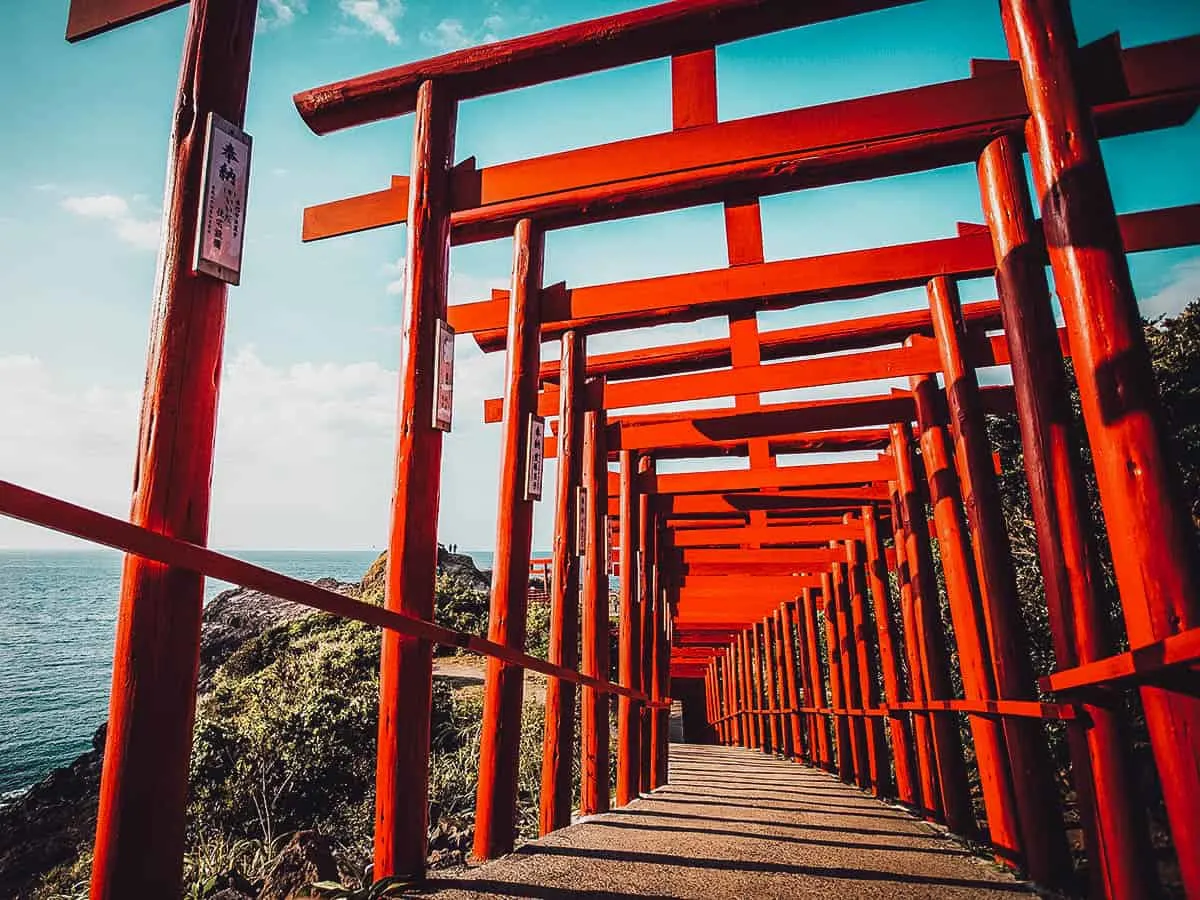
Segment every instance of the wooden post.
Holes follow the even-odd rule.
[[[856,634],[850,609],[852,601],[848,566],[844,563],[835,563],[832,570],[834,591],[837,598],[836,609],[839,658],[843,706],[849,709],[862,710],[865,704],[860,693],[861,685],[856,647]],[[850,747],[855,783],[866,790],[872,786],[868,753],[866,725],[862,716],[847,714],[850,742]]]
[[[586,556],[583,589],[582,654],[582,671],[589,676],[606,680],[611,678],[609,655],[609,621],[607,545],[608,471],[604,411],[588,409],[584,416],[584,444],[583,461],[587,508]],[[582,691],[581,716],[581,772],[580,815],[591,815],[607,811],[610,805],[609,762],[609,696],[585,686]],[[591,379],[588,384],[586,396],[603,383],[603,379]]]
[[[759,731],[761,738],[760,749],[765,753],[774,753],[776,748],[771,727],[771,716],[766,713],[768,701],[766,645],[762,622],[752,624],[750,633],[753,645],[753,654],[754,704],[758,711]]]
[[[1001,5],[1010,54],[1020,62],[1031,114],[1026,131],[1049,257],[1065,321],[1130,644],[1135,648],[1200,625],[1200,603],[1193,524],[1182,506],[1178,478],[1169,463],[1160,406],[1106,174],[1089,108],[1082,96],[1072,64],[1078,45],[1069,5],[1061,0],[1006,0]],[[1159,773],[1186,892],[1200,895],[1200,827],[1195,811],[1200,792],[1200,697],[1149,684],[1139,689]]]
[[[549,647],[549,661],[573,669],[578,667],[580,572],[578,549],[579,494],[582,484],[583,456],[583,414],[582,393],[586,361],[586,340],[572,329],[564,335],[561,344],[558,470],[557,484]],[[571,824],[575,706],[575,685],[557,678],[548,678],[546,688],[542,778],[539,815],[539,830],[542,835]]]
[[[861,509],[864,532],[867,578],[872,599],[884,694],[884,702],[888,704],[903,702],[904,698],[900,686],[900,672],[897,656],[898,634],[893,616],[893,608],[888,581],[888,572],[878,511],[874,505],[867,505]],[[901,801],[912,806],[919,806],[915,787],[913,747],[913,736],[910,718],[904,714],[895,714],[888,717],[898,796]]]
[[[781,718],[778,713],[782,705],[778,699],[778,688],[780,687],[778,655],[776,651],[777,645],[775,637],[773,616],[768,616],[762,621],[766,699],[771,736],[772,750],[774,754],[787,755]]]
[[[805,655],[804,630],[804,612],[800,601],[789,601],[783,604],[785,645],[791,647],[792,673],[789,679],[792,692],[792,705],[797,711],[792,715],[793,740],[798,760],[809,765],[818,765],[814,748],[815,734],[811,726],[811,716],[798,711],[802,707],[811,706],[813,702],[813,691],[809,681],[808,667]]]
[[[670,696],[670,666],[672,634],[672,621],[667,599],[667,590],[664,581],[665,572],[660,564],[664,538],[660,525],[656,535],[655,582],[656,633],[654,677],[656,702],[665,703]],[[656,735],[655,739],[656,757],[655,774],[655,787],[667,784],[669,780],[670,736],[670,708],[665,706],[655,710]],[[725,727],[728,734],[729,721],[725,720]]]
[[[544,236],[539,227],[526,218],[515,229],[513,275],[509,319],[504,422],[501,447],[497,545],[494,561],[488,639],[520,650],[524,650],[534,501],[525,498],[531,416],[536,413],[540,342],[540,299],[543,265]],[[523,692],[523,669],[489,657],[486,672],[475,827],[474,855],[486,860],[511,852],[514,846],[519,754]]]
[[[826,643],[829,671],[830,696],[829,707],[845,709],[849,707],[844,682],[841,647],[838,624],[839,615],[837,607],[842,598],[836,587],[834,576],[835,567],[830,573],[822,573],[822,594],[825,599],[825,618],[827,637]],[[837,755],[837,774],[845,783],[854,783],[854,769],[851,758],[852,742],[850,725],[846,713],[836,713],[832,714]]]
[[[790,731],[793,758],[799,760],[805,757],[801,716],[798,710],[801,705],[796,655],[794,600],[780,605],[779,628],[782,640],[782,652],[784,660],[784,677],[785,681],[784,702],[792,711],[788,716],[788,727]]]
[[[640,689],[649,696],[653,693],[654,631],[655,600],[653,588],[654,538],[655,526],[650,508],[650,495],[641,491],[638,495],[638,520],[640,524],[638,532],[638,618],[636,625],[639,631],[639,663]],[[640,752],[639,779],[640,790],[648,790],[651,783],[652,759],[652,738],[651,719],[654,711],[639,703],[639,748]],[[639,458],[638,474],[648,475],[654,472],[654,460],[649,455]]]
[[[846,544],[853,651],[856,655],[859,698],[864,709],[877,709],[880,705],[876,679],[873,669],[871,638],[872,632],[868,627],[866,608],[866,553],[863,541],[849,540]],[[865,733],[865,745],[871,789],[878,796],[892,796],[893,791],[883,719],[873,716],[862,720]],[[857,518],[847,513],[844,520],[848,524],[857,524]]]
[[[891,481],[888,486],[892,497],[894,529],[894,543],[904,643],[903,650],[907,663],[907,697],[916,703],[924,705],[927,701],[925,663],[921,651],[921,639],[916,625],[917,617],[906,549],[908,539],[903,520],[899,487],[897,481]],[[936,767],[937,759],[932,730],[932,715],[926,711],[913,712],[912,720],[917,778],[913,781],[914,804],[926,818],[944,821],[943,805]]]
[[[743,705],[748,725],[749,739],[747,746],[752,749],[760,749],[762,745],[762,738],[759,718],[754,712],[756,699],[754,692],[752,631],[748,629],[741,634],[741,650],[743,670]]]
[[[186,31],[176,109],[169,143],[163,245],[159,258],[130,522],[196,544],[206,544],[219,383],[222,365],[227,285],[191,270],[204,159],[204,134],[209,111],[240,126],[244,118],[256,5],[248,0],[194,0]],[[177,896],[181,891],[188,785],[204,591],[202,575],[127,555],[122,577],[110,704],[91,884],[92,897]]]
[[[1010,354],[1025,465],[1057,665],[1068,668],[1106,657],[1114,651],[1105,620],[1101,578],[1082,476],[1082,462],[1073,441],[1067,378],[1060,351],[1038,235],[1017,139],[1007,135],[987,146],[978,167],[982,199],[997,258],[997,284]],[[1097,895],[1139,897],[1154,880],[1143,812],[1136,808],[1127,786],[1135,784],[1115,710],[1098,704],[1086,705],[1090,728],[1073,722],[1067,729],[1077,795],[1094,806],[1090,826],[1084,809],[1093,888]]]
[[[824,708],[830,706],[822,670],[818,632],[819,627],[815,594],[812,588],[803,588],[801,598],[804,608],[805,647],[812,693],[807,705],[814,708]],[[817,764],[830,771],[833,765],[827,715],[815,712],[811,716],[811,726],[815,738],[813,754]],[[822,577],[822,596],[827,598],[824,577]]]
[[[724,652],[724,660],[726,711],[730,716],[728,723],[728,740],[731,745],[742,745],[741,723],[740,716],[736,715],[738,711],[735,686],[736,682],[735,651],[732,643]]]
[[[964,691],[968,699],[997,699],[994,674],[977,580],[962,516],[958,479],[954,471],[939,391],[931,375],[911,379],[921,431],[922,457],[927,473],[944,577],[955,634]],[[1025,864],[1003,726],[994,719],[971,715],[970,720],[985,803],[991,842],[1003,862],[1012,866]]]
[[[640,688],[640,626],[637,552],[639,523],[638,519],[639,505],[636,495],[636,458],[632,451],[622,450],[620,454],[620,575],[619,676],[621,684],[634,689]],[[624,806],[638,798],[640,771],[640,703],[622,694],[618,700],[618,747],[616,800],[617,806]]]
[[[945,380],[951,433],[953,437],[964,504],[971,533],[982,610],[988,634],[997,692],[1004,699],[1034,699],[1036,695],[1027,636],[1020,611],[1016,579],[975,370],[966,363],[962,343],[966,336],[957,286],[951,279],[939,277],[929,281],[928,290],[933,326]],[[1011,717],[1003,722],[1029,875],[1038,883],[1061,888],[1073,879],[1073,868],[1044,731],[1039,720]]]
[[[915,448],[911,430],[907,422],[891,426],[893,456],[896,460],[900,507],[905,540],[903,550],[912,600],[911,629],[906,621],[906,633],[914,634],[914,651],[921,661],[923,700],[947,700],[953,698],[948,657],[926,513],[926,498],[919,489],[914,460]],[[941,807],[950,830],[967,837],[977,837],[978,829],[973,811],[961,737],[957,716],[951,713],[936,713],[929,716],[936,761]],[[971,718],[971,726],[979,770],[989,772],[989,785],[996,781],[991,773],[997,764],[997,729],[986,729],[976,716]],[[957,517],[952,500],[939,495],[930,498],[936,514],[938,500],[942,503],[941,515],[947,528],[947,547],[951,546],[949,527]],[[933,484],[946,484],[944,479],[930,479]],[[956,581],[955,596],[961,596],[961,587]],[[981,746],[985,755],[982,761],[978,758]],[[944,438],[936,443],[944,448]],[[975,697],[973,681],[972,692],[966,696]]]

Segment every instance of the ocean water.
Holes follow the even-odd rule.
[[[0,802],[38,781],[54,767],[64,765],[89,748],[92,734],[107,717],[116,611],[123,555],[115,551],[98,549],[78,551],[34,551],[0,550]],[[232,551],[235,556],[295,577],[312,580],[327,576],[349,582],[359,581],[379,551]],[[210,580],[206,584],[206,597],[210,599],[232,585]]]

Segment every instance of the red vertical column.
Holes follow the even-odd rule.
[[[981,604],[990,645],[997,694],[1004,699],[1033,699],[1036,694],[1026,631],[1021,617],[1010,543],[1006,530],[976,374],[966,362],[962,342],[966,336],[957,287],[952,280],[938,276],[927,285],[934,329],[946,385],[950,426],[954,442],[964,504],[971,533]],[[1003,722],[1029,875],[1039,884],[1062,887],[1072,879],[1073,870],[1044,730],[1039,720],[1011,716]]]
[[[540,298],[543,264],[544,235],[530,219],[519,221],[514,234],[514,257],[509,319],[496,545],[487,636],[494,642],[523,650],[526,636],[526,620],[534,501],[527,499],[526,484],[531,419],[537,407],[540,337]],[[474,855],[486,860],[512,851],[514,843],[523,687],[523,669],[489,657],[486,672],[477,795]]]
[[[670,653],[670,613],[667,605],[665,588],[662,583],[663,569],[661,565],[662,539],[660,528],[656,524],[655,535],[655,551],[653,572],[654,618],[654,647],[652,681],[653,686],[652,699],[659,704],[665,703],[670,692],[669,677]],[[667,784],[669,772],[669,708],[660,705],[652,711],[653,728],[652,733],[653,756],[652,761],[652,789]],[[727,739],[729,724],[727,718],[723,723],[723,731]]]
[[[892,450],[896,460],[901,513],[905,539],[904,556],[912,598],[912,632],[915,636],[924,678],[922,686],[924,697],[932,701],[953,699],[949,663],[925,506],[925,498],[919,489],[915,466],[915,448],[910,426],[903,423],[891,426]],[[973,838],[978,830],[972,807],[960,731],[956,714],[946,712],[931,714],[930,719],[937,766],[941,805],[947,825],[955,832]],[[978,766],[990,774],[998,763],[997,729],[983,730],[979,718],[973,717],[971,724]],[[952,545],[948,530],[956,520],[953,502],[940,495],[931,499],[937,516],[937,501],[942,503],[943,524],[947,527],[947,549]],[[962,585],[956,581],[955,596],[961,597]],[[978,672],[978,663],[973,661],[971,670]],[[973,659],[971,644],[967,649],[969,658]]]
[[[822,671],[818,631],[819,627],[815,594],[812,588],[803,588],[801,595],[804,611],[804,641],[812,693],[806,705],[818,709],[827,707],[831,704],[827,697],[824,677]],[[821,713],[813,713],[810,722],[814,737],[813,750],[814,758],[821,767],[831,770],[833,764],[827,716]],[[825,591],[823,575],[821,591]],[[823,597],[829,597],[828,593],[823,593]]]
[[[620,456],[620,580],[619,665],[620,684],[637,690],[640,686],[640,617],[639,613],[637,548],[639,544],[638,500],[636,494],[636,460],[633,451],[622,450]],[[622,694],[618,700],[618,746],[616,800],[618,806],[626,805],[638,797],[640,769],[640,703]]]
[[[742,745],[747,748],[752,748],[756,746],[756,742],[753,717],[749,715],[748,667],[746,657],[746,650],[745,631],[735,637],[734,648],[736,660],[735,679],[741,726],[744,739]]]
[[[791,755],[798,760],[804,757],[804,746],[799,709],[801,705],[796,655],[794,602],[788,602],[780,605],[778,626],[781,637],[781,648],[784,662],[783,673],[785,688],[783,695],[783,702],[791,711],[786,718],[791,740]]]
[[[428,620],[433,618],[437,559],[436,516],[439,503],[442,433],[432,427],[436,387],[434,379],[438,321],[445,317],[449,251],[450,182],[457,112],[455,99],[437,83],[425,82],[418,97],[409,197],[405,302],[396,462],[384,604],[387,609]],[[432,648],[430,643],[385,630],[382,635],[377,769],[374,871],[379,878],[395,875],[418,876],[424,872],[428,826],[428,767],[432,682]]]
[[[844,710],[832,714],[833,728],[836,747],[838,776],[847,783],[852,783],[854,779],[851,730],[848,717],[844,711],[849,707],[845,690],[842,666],[841,640],[839,635],[837,606],[842,601],[835,584],[833,572],[822,574],[822,594],[825,599],[826,644],[829,672],[830,708]]]
[[[999,295],[1010,356],[1025,466],[1057,665],[1063,669],[1100,659],[1114,652],[1106,626],[1101,578],[1082,476],[1082,461],[1073,441],[1067,377],[1061,355],[1044,266],[1044,252],[1030,203],[1020,143],[1009,135],[987,146],[978,167],[983,204],[996,254]],[[1088,728],[1076,722],[1067,725],[1073,778],[1084,808],[1090,803],[1094,812],[1090,829],[1084,813],[1087,842],[1095,861],[1089,868],[1097,894],[1136,897],[1153,881],[1148,865],[1152,859],[1144,819],[1126,788],[1134,782],[1115,710],[1102,705],[1087,704]]]
[[[736,667],[735,644],[731,644],[725,651],[724,657],[725,667],[726,712],[730,715],[729,724],[729,740],[732,745],[743,745],[743,738],[741,724],[741,717],[737,715],[738,711],[736,685],[737,671]]]
[[[603,410],[586,410],[584,418],[583,478],[586,486],[587,528],[585,539],[586,560],[583,586],[582,657],[583,674],[608,681],[611,677],[609,654],[609,619],[607,546],[608,469],[605,433],[605,415]],[[609,695],[585,686],[582,691],[581,714],[581,771],[580,814],[589,815],[607,811],[610,804],[609,761]],[[603,379],[590,381],[585,395],[591,395],[593,386],[602,385]]]
[[[1069,336],[1073,362],[1130,643],[1135,648],[1200,625],[1200,604],[1194,531],[1167,454],[1159,402],[1104,165],[1092,120],[1073,69],[1077,40],[1069,6],[1064,0],[1005,0],[1001,5],[1010,52],[1020,63],[1031,114],[1026,133],[1049,256]],[[1200,795],[1200,699],[1157,685],[1146,685],[1140,692],[1185,886],[1190,894],[1200,895],[1200,844],[1200,819],[1194,814]]]
[[[878,511],[874,506],[864,506],[861,511],[864,528],[864,544],[866,555],[866,573],[872,599],[885,703],[898,704],[904,700],[900,686],[900,671],[897,656],[898,633],[894,622],[887,566]],[[894,713],[888,719],[894,761],[897,790],[900,800],[911,805],[917,805],[916,780],[914,776],[913,737],[910,720],[906,714]]]
[[[767,753],[774,753],[777,749],[772,728],[772,717],[767,711],[769,707],[768,672],[766,638],[763,625],[761,622],[752,625],[751,632],[754,648],[755,703],[758,710],[759,727],[762,738],[761,749]]]
[[[571,329],[561,340],[558,475],[557,483],[549,646],[549,661],[571,669],[578,667],[580,568],[578,549],[579,494],[582,485],[583,455],[583,406],[581,400],[586,361],[586,338]],[[575,706],[575,685],[553,677],[548,679],[546,689],[542,779],[539,816],[539,827],[541,835],[571,824]]]
[[[638,535],[638,619],[640,660],[639,661],[640,689],[649,696],[653,693],[652,681],[654,646],[653,628],[655,599],[653,593],[654,525],[650,509],[650,495],[646,492],[638,492],[638,520],[640,524]],[[651,719],[654,711],[639,703],[639,742],[640,758],[639,781],[640,789],[648,790],[651,782],[652,760],[652,744]],[[654,463],[648,455],[639,459],[639,474],[653,473]]]
[[[880,706],[876,678],[873,669],[871,640],[872,632],[868,627],[866,608],[866,556],[863,541],[851,540],[846,542],[852,637],[858,675],[859,695],[864,710],[876,709]],[[877,796],[892,796],[893,790],[883,721],[878,715],[863,718],[865,745],[871,787]],[[846,524],[857,524],[857,519],[848,514],[845,518]]]
[[[763,745],[763,738],[760,718],[755,711],[757,707],[757,699],[755,691],[753,630],[748,629],[742,633],[743,677],[743,696],[750,736],[749,747],[753,749],[761,749]]]
[[[794,666],[796,680],[794,705],[797,709],[794,719],[796,731],[799,735],[796,745],[798,756],[802,762],[814,766],[818,765],[815,730],[812,726],[813,718],[811,714],[799,712],[800,709],[814,706],[814,693],[810,679],[810,670],[807,658],[804,623],[806,614],[802,605],[802,599],[784,604],[785,623],[790,619],[794,629],[793,642]]]
[[[891,481],[888,486],[892,497],[897,577],[900,599],[900,609],[903,626],[903,650],[907,663],[907,697],[915,703],[925,706],[927,699],[925,666],[918,633],[914,595],[906,552],[907,536],[901,511],[900,490],[897,482]],[[912,720],[917,778],[914,782],[914,803],[928,819],[944,820],[941,792],[938,782],[936,753],[933,738],[931,716],[928,712],[918,711],[913,713]]]
[[[955,634],[963,685],[968,699],[997,699],[990,649],[987,642],[986,619],[980,607],[979,589],[962,516],[958,479],[954,471],[943,410],[939,408],[940,395],[931,375],[912,379],[921,434],[922,457],[926,470],[946,587]],[[994,719],[970,716],[991,841],[1001,859],[1011,865],[1025,863],[1003,727]]]
[[[195,238],[196,197],[200,196],[207,114],[212,111],[240,126],[244,117],[256,4],[247,0],[193,0],[186,32],[177,105],[170,138],[163,243],[159,261],[130,520],[138,526],[198,544],[206,544],[219,380],[222,364],[227,291],[225,283],[192,272],[191,255]],[[92,897],[175,896],[180,892],[185,841],[186,808],[203,598],[203,576],[127,555],[122,576],[110,706],[92,876]]]
[[[783,722],[780,713],[783,704],[779,700],[779,690],[781,683],[779,676],[780,664],[774,627],[774,618],[768,615],[762,623],[765,655],[767,707],[770,713],[769,717],[772,739],[773,753],[786,755]]]
[[[836,563],[833,568],[833,587],[837,598],[836,607],[837,631],[839,642],[838,647],[843,705],[849,710],[862,710],[864,706],[856,648],[856,636],[850,608],[852,602],[849,579],[849,569],[845,563]],[[854,715],[847,713],[850,741],[850,749],[855,780],[860,787],[869,788],[872,783],[867,742],[866,723],[861,713]]]

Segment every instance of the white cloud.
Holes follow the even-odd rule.
[[[386,540],[392,488],[398,373],[374,362],[273,364],[251,347],[245,347],[227,357],[222,377],[210,538],[213,546],[252,548],[340,548],[382,546]],[[120,517],[127,516],[138,427],[139,386],[77,385],[34,356],[0,356],[0,422],[0,477]],[[483,356],[466,336],[459,341],[453,433],[445,439],[441,515],[442,540],[470,547],[489,547],[494,524],[499,428],[482,423],[482,400],[496,393],[503,375],[503,353]],[[67,539],[0,516],[0,546],[61,546]]]
[[[400,44],[400,38],[395,26],[397,21],[403,16],[405,8],[401,0],[339,0],[339,7],[343,14],[355,20],[371,32],[383,37],[386,42],[393,45]]]
[[[1170,271],[1170,280],[1161,290],[1139,304],[1142,314],[1148,318],[1177,315],[1190,303],[1200,298],[1200,257],[1174,265]]]
[[[420,36],[422,42],[439,50],[448,51],[464,48],[477,42],[468,34],[461,20],[450,18],[446,18],[437,23],[432,29],[422,29]]]
[[[67,196],[61,202],[61,207],[77,216],[110,222],[118,239],[139,249],[154,250],[159,247],[160,221],[156,218],[143,218],[135,215],[128,201],[114,193],[83,196]]]
[[[479,26],[473,30],[468,28],[461,19],[448,17],[441,20],[431,28],[422,29],[420,36],[421,42],[435,49],[445,52],[497,41],[511,29],[511,23],[498,12],[494,12],[482,20]]]
[[[256,29],[261,32],[290,25],[295,21],[297,15],[307,14],[307,0],[265,0],[260,5],[258,16],[256,22]]]

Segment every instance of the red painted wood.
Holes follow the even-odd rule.
[[[188,0],[70,0],[66,38],[70,42],[82,40],[182,5]],[[414,109],[416,100],[416,94],[414,85]]]
[[[809,683],[812,689],[810,702],[818,706],[825,706],[829,703],[821,662],[819,639],[820,625],[818,621],[815,591],[807,588],[800,597],[803,604],[804,618],[806,658],[809,671]],[[811,728],[815,735],[814,754],[820,765],[827,770],[833,770],[833,758],[827,719],[814,713],[811,717]]]
[[[912,380],[921,431],[921,449],[928,483],[943,572],[954,631],[964,691],[968,700],[997,700],[995,676],[977,579],[963,515],[958,476],[954,467],[940,394],[931,376]],[[1020,867],[1024,859],[1005,736],[1001,723],[972,717],[971,725],[991,840],[1001,862]]]
[[[905,620],[905,634],[910,658],[919,660],[920,679],[911,683],[914,700],[930,703],[953,698],[945,630],[941,625],[942,615],[934,567],[926,508],[927,495],[920,489],[916,473],[915,446],[911,430],[907,424],[893,425],[893,455],[896,460],[899,516],[904,536],[903,554],[909,591]],[[960,729],[956,718],[944,715],[931,715],[928,720],[937,771],[937,803],[932,793],[927,794],[927,801],[935,811],[941,810],[948,828],[971,839],[979,834],[973,811]],[[984,763],[989,761],[988,751],[995,753],[984,734]]]
[[[622,565],[619,580],[620,604],[619,633],[619,682],[630,687],[637,687],[641,681],[640,620],[637,569],[635,565]],[[628,697],[618,700],[618,736],[616,786],[616,806],[624,806],[638,798],[640,785],[640,730],[641,707]],[[620,459],[620,552],[622,561],[633,560],[639,540],[638,500],[635,475],[636,457],[629,451],[622,451]]]
[[[665,573],[660,565],[663,537],[656,529],[653,577],[654,587],[654,645],[651,698],[655,702],[660,703],[666,700],[670,694],[669,673],[672,653],[671,614],[666,602]],[[669,772],[670,708],[658,707],[651,712],[653,718],[652,737],[653,744],[651,789],[667,784]]]
[[[899,342],[916,333],[932,337],[932,325],[927,308],[869,317],[842,319],[831,322],[763,332],[759,335],[761,359],[768,360],[860,349]],[[730,338],[720,338],[658,347],[629,350],[591,356],[588,361],[588,374],[603,374],[611,380],[639,379],[733,365]],[[1001,323],[999,304],[994,301],[966,304],[964,312],[972,329],[980,333],[998,328]],[[540,376],[543,382],[555,382],[558,378],[558,362],[553,360],[543,362]]]
[[[654,596],[653,569],[656,550],[654,539],[656,524],[652,517],[648,495],[639,492],[637,497],[639,526],[637,538],[638,556],[637,586],[638,594],[637,620],[639,661],[638,668],[640,690],[650,695],[653,690],[652,684],[654,653]],[[649,790],[651,780],[652,748],[651,710],[643,706],[639,711],[639,790]],[[639,459],[638,472],[642,474],[654,471],[653,460],[646,455]]]
[[[454,100],[431,84],[422,89],[414,136],[407,257],[400,407],[385,607],[423,619],[432,619],[437,558],[436,511],[439,499],[442,433],[431,426],[435,389],[433,373],[425,361],[435,358],[437,321],[445,315],[449,248],[449,171],[453,156],[457,108]],[[381,654],[380,711],[376,786],[375,871],[379,877],[420,875],[424,872],[428,824],[428,763],[432,684],[432,648],[428,642],[409,639],[389,631],[384,634]]]
[[[858,645],[862,633],[856,628],[851,608],[853,602],[850,570],[844,561],[832,565],[834,605],[825,607],[827,616],[832,612],[836,619],[841,687],[843,701],[841,705],[848,708],[861,709],[865,707],[861,690],[863,681],[859,665]],[[851,717],[849,721],[850,753],[854,782],[863,789],[872,789],[873,783],[867,725],[863,717]]]
[[[514,234],[513,289],[508,331],[510,339],[506,362],[505,416],[501,445],[499,499],[488,633],[491,640],[523,650],[525,645],[528,580],[533,521],[533,501],[524,498],[530,415],[534,412],[537,390],[536,377],[540,348],[537,298],[543,275],[544,235],[530,220],[522,220]],[[511,852],[514,846],[523,687],[523,671],[490,658],[486,670],[473,852],[478,859],[491,859]]]
[[[859,687],[858,693],[864,708],[879,708],[881,701],[877,685],[879,676],[873,664],[875,631],[870,625],[867,614],[867,563],[865,546],[862,540],[847,541],[845,546],[850,604],[849,608]],[[889,753],[884,733],[884,722],[878,717],[865,722],[865,744],[871,789],[877,796],[890,797],[895,795],[889,760]],[[846,518],[847,524],[861,524],[859,519],[848,514]]]
[[[588,523],[585,545],[585,567],[583,584],[581,641],[583,671],[594,677],[610,678],[609,649],[608,577],[606,559],[607,457],[603,411],[587,410],[584,415],[583,475],[587,491]],[[607,695],[584,687],[581,702],[581,772],[580,813],[585,816],[607,811],[610,803],[609,764],[609,701]]]
[[[1077,43],[1069,6],[1038,0],[1007,0],[1001,5],[1010,52],[1020,63],[1031,112],[1027,133],[1037,194],[1043,213],[1050,261],[1076,361],[1075,371],[1130,644],[1136,647],[1200,625],[1195,536],[1166,452],[1157,394],[1094,124],[1087,115],[1071,60]],[[1200,698],[1148,685],[1140,693],[1175,844],[1180,850],[1181,876],[1188,894],[1200,895],[1200,830],[1195,808],[1200,794]]]
[[[1010,66],[979,77],[742,120],[692,128],[483,169],[465,166],[459,183],[455,241],[490,240],[504,235],[518,219],[535,215],[548,229],[699,204],[722,202],[732,194],[749,197],[974,161],[981,147],[997,134],[1020,130],[1026,114],[1018,73]],[[1105,136],[1185,122],[1196,107],[1197,77],[1188,64],[1200,42],[1193,38],[1135,48],[1108,59],[1095,70],[1097,125]],[[368,221],[361,227],[375,227],[389,222]]]
[[[960,485],[972,541],[980,597],[998,696],[1010,700],[1033,699],[1035,691],[1028,638],[1021,615],[1011,548],[1005,526],[984,415],[978,397],[976,372],[967,363],[961,346],[965,336],[957,287],[953,281],[939,277],[929,283],[928,294],[941,361]],[[1005,721],[1004,725],[1027,870],[1037,883],[1062,888],[1073,879],[1073,870],[1044,729],[1036,722],[1017,719]]]
[[[778,626],[781,639],[781,651],[783,659],[784,692],[783,699],[784,705],[795,711],[801,706],[800,685],[797,657],[795,601],[780,605]],[[793,758],[808,759],[811,763],[811,756],[805,753],[801,714],[794,711],[788,718],[787,726],[789,730]]]
[[[772,730],[772,718],[766,711],[768,707],[768,681],[765,639],[762,628],[762,622],[751,622],[749,633],[752,649],[752,671],[753,687],[752,704],[758,723],[758,730],[760,739],[759,748],[765,753],[775,752],[775,736]]]
[[[768,616],[756,627],[761,630],[761,635],[765,698],[765,708],[774,714],[782,708],[778,695],[779,685],[779,662],[773,616]],[[781,716],[772,714],[768,718],[772,753],[786,755],[786,746],[784,740],[784,730]]]
[[[1105,657],[1112,652],[1103,610],[1103,589],[1082,476],[1082,462],[1073,438],[1066,373],[1057,349],[1057,334],[1043,262],[1033,249],[1038,241],[1019,143],[1009,135],[987,146],[978,164],[981,193],[998,260],[997,281],[1012,357],[1012,369],[1024,458],[1056,661],[1061,668]],[[1087,706],[1090,727],[1071,726],[1068,732],[1073,774],[1088,846],[1096,856],[1088,870],[1097,896],[1141,897],[1153,880],[1148,866],[1152,858],[1143,816],[1135,807],[1127,786],[1135,783],[1115,709],[1093,704]]]
[[[578,492],[582,484],[583,456],[583,408],[581,403],[586,357],[586,339],[574,331],[563,337],[561,349],[561,400],[559,423],[563,452],[559,458],[557,483],[549,646],[550,661],[571,668],[578,666],[579,603],[580,597],[580,557],[576,554],[579,513],[577,506]],[[542,835],[570,824],[573,795],[573,772],[575,704],[574,685],[552,677],[546,684],[542,779],[539,803],[539,830]]]
[[[898,634],[893,617],[893,606],[888,579],[888,569],[881,531],[880,514],[875,506],[867,505],[861,509],[864,532],[864,549],[866,556],[865,574],[870,590],[876,638],[879,654],[884,704],[900,703],[904,699],[900,689],[900,672],[897,655]],[[912,729],[910,719],[893,717],[888,722],[895,773],[896,790],[901,801],[916,807]]]
[[[639,488],[649,493],[673,494],[752,490],[758,488],[798,488],[831,485],[853,485],[885,480],[889,473],[889,465],[877,460],[869,462],[836,463],[817,465],[789,466],[766,470],[732,470],[724,471],[653,475],[640,479]]]
[[[225,284],[191,272],[196,200],[202,179],[205,119],[211,110],[240,126],[244,116],[254,23],[254,4],[241,0],[195,0],[188,23],[179,77],[188,92],[173,119],[164,203],[166,212],[152,316],[151,343],[141,412],[136,475],[129,521],[157,532],[199,544],[206,543],[220,372],[222,363],[227,290]],[[172,896],[180,894],[185,838],[187,793],[204,588],[200,575],[127,556],[121,585],[109,715],[92,874],[92,897]]]
[[[571,24],[529,35],[456,51],[296,94],[296,107],[307,124],[318,134],[412,112],[418,85],[426,79],[445,79],[461,98],[476,97],[621,66],[766,33],[908,3],[914,0],[840,0],[817,11],[810,6],[798,7],[790,0],[675,0],[614,15]]]
[[[611,411],[655,404],[754,395],[755,401],[758,393],[848,383],[918,374],[936,366],[936,348],[932,341],[918,336],[911,345],[836,356],[797,359],[763,366],[756,357],[747,363],[738,362],[730,369],[661,376],[652,380],[610,383],[604,392],[603,405]],[[558,390],[551,385],[540,394],[538,408],[543,415],[556,414],[558,401]],[[485,421],[496,422],[500,412],[495,399],[484,402]],[[758,405],[744,406],[739,409],[755,410]]]
[[[741,631],[737,639],[737,651],[739,659],[739,685],[740,689],[739,706],[742,713],[743,731],[745,738],[744,746],[751,748],[759,747],[758,723],[756,717],[750,715],[749,711],[752,707],[752,699],[750,673],[749,644],[747,632]]]
[[[837,609],[839,593],[833,574],[836,570],[836,564],[823,577],[821,592],[824,599],[824,611],[829,688],[829,702],[833,707],[844,708],[851,706],[848,702],[843,667],[842,643],[839,628]],[[844,715],[833,715],[834,742],[836,746],[836,773],[845,783],[853,783],[855,776],[851,730],[848,718]]]

